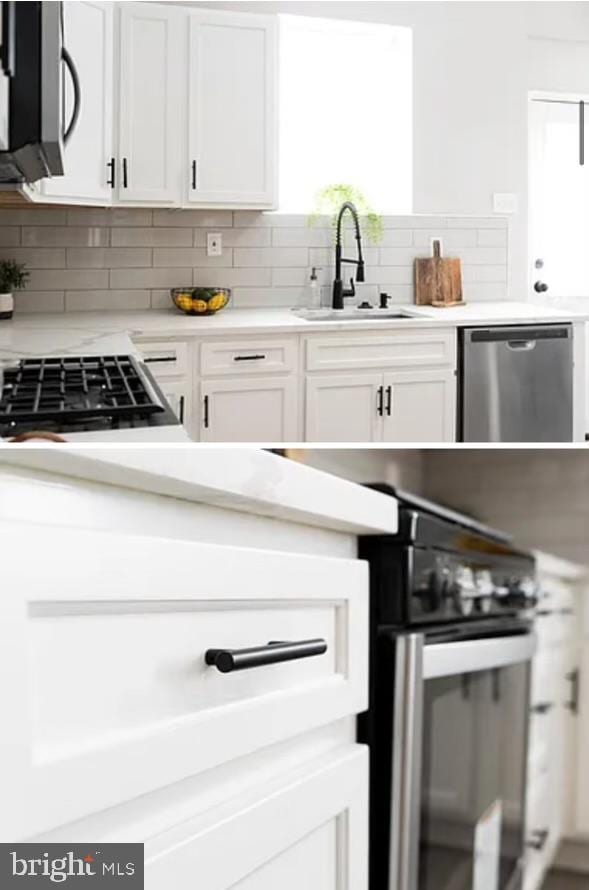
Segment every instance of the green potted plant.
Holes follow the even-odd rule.
[[[325,187],[318,192],[315,199],[315,208],[308,218],[308,224],[313,227],[323,215],[331,215],[334,227],[339,209],[344,202],[350,202],[354,204],[361,218],[368,239],[372,244],[377,244],[381,241],[383,232],[383,218],[371,208],[363,193],[353,185],[347,184],[333,184]]]
[[[12,317],[14,308],[14,301],[13,292],[24,288],[29,277],[29,273],[23,264],[20,264],[13,260],[0,260],[0,319],[8,319]]]

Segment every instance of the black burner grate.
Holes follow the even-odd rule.
[[[25,359],[12,368],[6,368],[0,402],[0,423],[15,424],[24,421],[36,421],[61,419],[69,421],[106,417],[113,419],[149,415],[165,410],[132,356],[103,356]]]

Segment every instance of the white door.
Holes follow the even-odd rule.
[[[383,427],[383,442],[449,442],[455,439],[455,430],[456,377],[452,371],[435,369],[388,373],[384,376],[385,404]]]
[[[290,377],[260,377],[253,379],[232,379],[205,381],[201,384],[201,440],[216,442],[286,442],[298,440],[297,407],[297,378]]]
[[[329,375],[308,377],[306,384],[305,441],[330,442],[367,442],[380,440],[382,428],[381,405],[383,397],[383,377],[381,373],[371,374],[362,373],[351,375]]]
[[[177,890],[254,890],[367,890],[368,858],[368,767],[367,748],[351,745],[309,764],[305,771],[299,770],[277,783],[229,802],[204,825],[202,819],[190,820],[145,846],[145,890],[159,890],[168,885]]]
[[[183,32],[184,15],[180,10],[151,3],[122,3],[120,17],[119,66],[119,146],[117,172],[118,201],[168,204],[180,201],[181,114],[185,98],[184,79],[185,38]]]
[[[272,206],[275,198],[276,148],[276,81],[277,25],[274,17],[227,13],[204,10],[190,13],[188,111],[188,162],[183,181],[187,187],[187,198],[189,203]]]
[[[112,121],[113,117],[113,5],[109,2],[88,2],[64,3],[64,45],[71,55],[79,76],[80,86],[80,108],[78,120],[64,151],[65,176],[42,180],[41,191],[44,196],[110,204],[113,192],[109,180],[112,174],[109,165],[113,152]],[[71,77],[65,74],[65,123],[70,121],[74,103]]]

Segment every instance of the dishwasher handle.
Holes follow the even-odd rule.
[[[539,326],[522,326],[475,328],[466,329],[466,335],[470,342],[505,342],[513,348],[513,344],[517,344],[515,348],[523,348],[520,344],[535,343],[540,340],[569,339],[572,335],[572,328],[571,324],[559,325],[551,325]]]
[[[506,346],[510,349],[516,351],[530,351],[534,349],[536,345],[537,340],[510,340],[506,342]]]

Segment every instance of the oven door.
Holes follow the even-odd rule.
[[[379,640],[377,692],[380,708],[373,729],[380,741],[372,763],[371,890],[514,890],[521,887],[524,846],[524,826],[530,662],[536,643],[530,632],[513,635],[469,638],[454,642],[430,642],[424,634],[386,635]],[[387,686],[390,705],[386,714]]]

